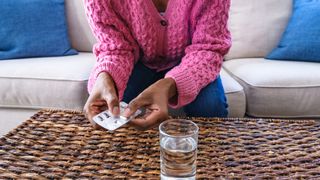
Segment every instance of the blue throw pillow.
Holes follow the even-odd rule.
[[[64,0],[0,0],[0,60],[7,59],[18,58],[33,57],[54,56],[73,55],[78,53],[73,49],[72,49],[68,38],[65,14],[65,9]]]
[[[293,13],[288,25],[282,37],[278,46],[266,57],[267,59],[290,60],[299,61],[320,62],[320,0],[294,0],[294,4]]]

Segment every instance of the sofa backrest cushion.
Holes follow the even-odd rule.
[[[67,17],[69,35],[72,47],[77,50],[80,51],[86,52],[90,52],[92,51],[92,47],[93,45],[96,41],[92,33],[86,18],[84,7],[84,1],[82,0],[65,0],[66,5]]]
[[[226,56],[226,60],[238,58],[264,57],[275,47],[276,47],[286,27],[292,11],[292,0],[232,0],[229,16],[229,30],[231,31],[232,39],[232,46],[229,52]]]

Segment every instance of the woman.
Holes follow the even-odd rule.
[[[231,44],[230,34],[227,28],[227,23],[230,0],[93,0],[85,0],[87,17],[98,42],[94,47],[94,51],[97,61],[88,82],[89,97],[84,108],[86,114],[91,123],[93,116],[108,108],[114,115],[119,115],[119,101],[122,100],[130,104],[125,112],[125,116],[129,117],[139,108],[144,107],[148,110],[144,117],[132,120],[131,124],[141,129],[148,129],[156,125],[168,118],[168,105],[174,108],[184,107],[184,110],[188,116],[217,117],[227,117],[227,105],[222,84],[219,75],[224,55],[228,52]]]

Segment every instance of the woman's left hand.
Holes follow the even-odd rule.
[[[133,115],[138,109],[144,107],[146,110],[145,114],[141,117],[139,117],[130,121],[130,124],[136,127],[137,129],[144,130],[152,128],[168,118],[168,101],[172,98],[177,95],[176,85],[174,80],[171,78],[166,78],[158,81],[150,86],[146,89],[134,99],[130,102],[128,107],[125,111],[124,116],[129,117]]]

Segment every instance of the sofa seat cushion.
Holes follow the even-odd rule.
[[[221,77],[228,103],[229,107],[229,117],[244,117],[246,109],[246,102],[244,90],[242,86],[234,79],[223,69],[222,69],[220,73]]]
[[[224,63],[224,67],[234,78],[238,80],[245,90],[247,101],[247,114],[252,116],[263,117],[320,117],[320,63],[301,62],[281,61],[273,61],[260,58],[249,58],[247,59],[235,59]]]
[[[50,107],[59,108],[74,109],[81,110],[88,95],[86,87],[88,76],[95,62],[95,59],[92,53],[81,53],[78,55],[61,57],[39,58],[32,58],[20,60],[8,60],[0,61],[0,107],[23,108],[45,108]]]
[[[30,109],[49,108],[61,108],[81,110],[88,96],[87,89],[87,80],[91,70],[95,62],[95,59],[92,53],[80,53],[79,55],[62,57],[40,58],[33,58],[21,60],[0,61],[0,107],[7,108],[26,108]],[[224,86],[229,106],[229,117],[243,117],[245,113],[245,95],[242,86],[230,76],[227,72],[222,69],[221,74],[222,81]]]

